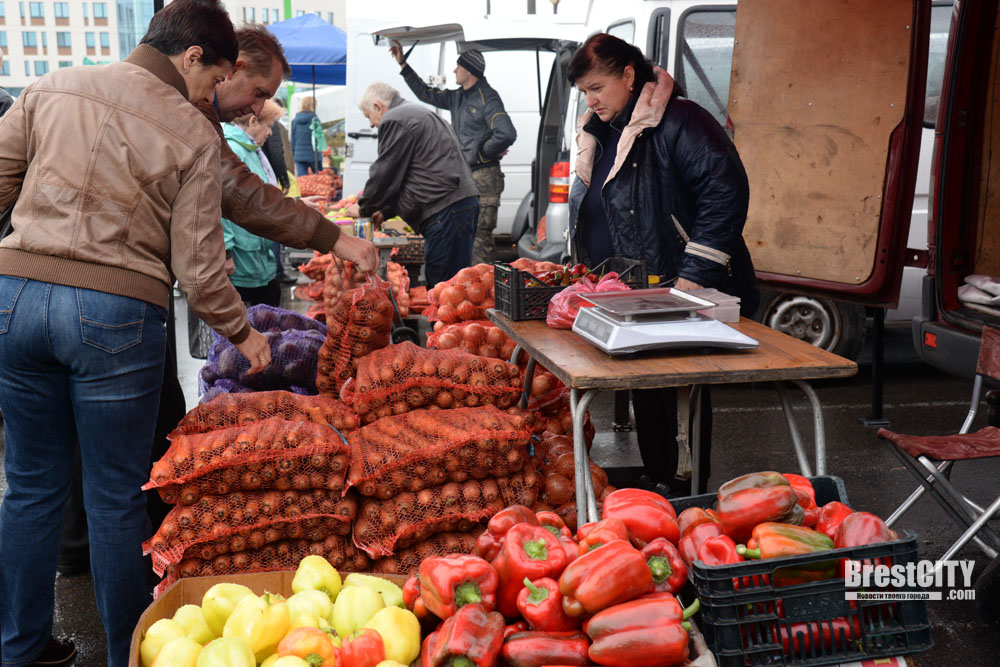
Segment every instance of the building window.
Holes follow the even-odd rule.
[[[300,17],[305,15],[306,12],[303,10],[296,10],[295,15],[296,17]]]
[[[30,7],[30,18],[44,18],[44,4],[41,2],[30,2],[29,9]]]
[[[5,76],[10,76],[10,63],[5,60],[0,66],[0,75]]]
[[[251,6],[248,10],[249,22],[254,22],[255,20],[255,9]]]
[[[54,14],[56,18],[69,18],[69,2],[54,2]]]
[[[87,48],[95,48],[95,33],[91,32],[86,32],[85,35],[86,44]]]
[[[334,23],[334,14],[333,12],[329,12],[328,15],[328,22],[332,24]]]
[[[34,71],[36,76],[41,76],[49,72],[49,65],[47,61],[35,61],[34,66]]]
[[[100,44],[102,48],[110,48],[110,34],[106,32],[100,32]]]
[[[107,3],[103,2],[93,2],[93,15],[95,19],[102,18],[107,18]]]
[[[83,5],[83,15],[84,19],[88,19],[88,3],[84,2]]]
[[[6,32],[2,31],[0,31],[0,47],[5,48],[8,46],[7,36]]]
[[[5,9],[4,2],[0,2],[0,18],[5,18]]]
[[[58,67],[61,68],[66,68],[74,66],[72,61],[68,61],[60,60],[62,61],[58,61]]]
[[[37,34],[32,31],[26,31],[22,33],[23,46],[29,48],[33,47],[37,47]]]
[[[57,42],[57,46],[61,48],[67,48],[72,46],[71,37],[71,32],[56,32]]]
[[[280,22],[280,14],[278,9],[272,9],[272,23],[275,23]]]
[[[31,76],[31,71],[30,62],[26,60],[25,61],[25,76]]]
[[[19,8],[20,18],[23,19],[25,18],[25,3],[23,2],[19,2]],[[27,69],[27,64],[26,67]]]
[[[47,48],[47,33],[43,31],[41,33],[42,48]]]

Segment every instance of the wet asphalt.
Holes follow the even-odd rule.
[[[859,361],[860,370],[855,378],[812,383],[824,407],[827,444],[827,472],[843,479],[852,507],[887,517],[915,486],[898,462],[859,419],[872,415],[870,340]],[[713,388],[714,428],[710,491],[730,478],[757,470],[797,471],[787,426],[775,391],[767,385],[736,385]],[[889,329],[887,333],[883,415],[899,433],[942,434],[957,431],[967,411],[972,381],[943,374],[921,363],[914,352],[908,329]],[[948,665],[983,666],[1000,664],[1000,633],[982,620],[975,604],[968,601],[928,602],[934,648],[912,657],[918,667]],[[56,578],[55,634],[73,636],[80,651],[74,665],[85,667],[104,665],[105,642],[89,575],[62,577]],[[895,527],[916,533],[922,558],[937,558],[961,532],[932,500],[923,497]],[[596,399],[591,413],[598,431],[592,455],[596,462],[605,467],[638,466],[641,462],[631,434],[611,432],[612,400],[609,392]],[[958,464],[952,478],[972,498],[987,504],[1000,492],[1000,460]],[[178,317],[180,375],[190,407],[196,402],[196,372],[203,362],[188,357],[183,304]],[[804,398],[790,393],[799,428],[811,449],[812,420]],[[987,562],[983,553],[970,545],[958,557],[976,560],[975,578]],[[976,421],[976,428],[985,424],[985,405]],[[0,470],[0,491],[7,487]]]

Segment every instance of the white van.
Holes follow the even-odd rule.
[[[737,4],[735,0],[619,0],[613,3],[593,3],[593,12],[587,21],[588,33],[607,32],[640,47],[651,61],[669,71],[685,90],[687,96],[713,113],[721,124],[726,126]],[[932,6],[925,113],[908,248],[916,248],[909,254],[896,307],[886,312],[886,321],[906,325],[921,312],[921,281],[925,274],[927,215],[931,152],[952,4],[952,0],[936,0]],[[862,347],[867,326],[867,311],[863,305],[782,290],[765,289],[757,319],[772,327],[847,357],[856,358]],[[513,232],[520,255],[540,259],[568,259],[569,218],[567,191],[575,148],[573,144],[576,119],[586,109],[582,99],[567,83],[564,122],[557,144],[540,150],[538,164],[545,164],[544,155],[559,155],[548,168],[551,178],[534,192],[540,203],[537,215]],[[537,224],[544,212],[544,226]]]
[[[380,80],[396,88],[405,99],[419,103],[402,78],[399,66],[389,54],[390,43],[394,40],[401,42],[409,65],[432,86],[455,87],[453,72],[459,51],[474,48],[482,51],[486,62],[485,77],[500,96],[517,132],[517,138],[500,163],[505,179],[494,236],[501,242],[508,242],[513,223],[531,190],[532,164],[536,156],[540,113],[556,53],[580,42],[585,34],[581,23],[555,23],[548,17],[534,17],[522,20],[499,20],[478,16],[463,23],[462,16],[453,16],[451,22],[402,24],[381,18],[350,16],[348,22],[348,61],[357,64],[348,68],[346,130],[348,141],[344,185],[344,193],[360,192],[366,182],[370,165],[377,156],[376,133],[358,108],[360,97],[367,85]],[[445,110],[436,110],[450,123],[450,114]],[[441,12],[427,11],[425,16],[431,20]]]

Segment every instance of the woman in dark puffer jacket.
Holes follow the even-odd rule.
[[[646,261],[650,275],[660,275],[661,283],[683,289],[713,288],[741,298],[741,314],[752,315],[759,301],[753,265],[742,235],[748,207],[749,187],[746,173],[732,141],[708,111],[684,97],[668,73],[651,65],[636,47],[605,33],[589,38],[570,62],[568,78],[586,97],[588,110],[578,122],[576,176],[570,200],[574,247],[581,261],[592,267],[613,254]],[[646,471],[639,484],[673,494],[690,495],[690,481],[675,478],[678,460],[675,389],[633,391],[632,396],[639,446]],[[701,433],[700,480],[706,485],[710,466],[711,408],[707,386],[702,391],[700,415]]]

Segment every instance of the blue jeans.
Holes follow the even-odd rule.
[[[0,635],[4,665],[31,662],[44,647],[51,635],[58,548],[64,508],[70,487],[76,442],[81,450],[84,504],[89,522],[90,553],[96,600],[108,639],[108,666],[127,666],[131,631],[150,600],[140,543],[151,533],[142,486],[146,480],[163,376],[166,310],[139,300],[88,290],[0,275],[0,405],[6,428],[4,463],[8,486],[0,510]]]
[[[423,221],[420,226],[420,232],[425,238],[425,275],[428,290],[439,282],[450,279],[460,270],[471,265],[473,248],[479,216],[479,196],[472,196],[458,201]]]

